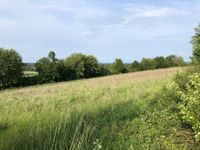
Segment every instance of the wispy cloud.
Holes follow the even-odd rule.
[[[136,19],[140,19],[157,18],[161,18],[173,16],[183,16],[189,14],[183,9],[179,8],[175,8],[166,6],[167,7],[155,6],[144,5],[130,4],[126,4],[122,9],[124,13],[125,11],[126,16],[124,17],[123,24],[127,24],[135,20]]]
[[[164,7],[149,6],[141,5],[129,4],[124,8],[124,12],[125,11],[132,14],[133,16],[138,17],[160,17],[172,15],[182,15],[186,14],[186,12],[182,10],[180,10],[176,8]]]

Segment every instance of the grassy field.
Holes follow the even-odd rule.
[[[170,68],[157,70],[132,73],[84,80],[65,82],[54,84],[48,84],[35,86],[24,88],[0,91],[0,150],[10,150],[15,149],[19,150],[56,149],[69,149],[73,150],[92,149],[181,149],[186,149],[192,146],[192,132],[182,128],[177,112],[174,106],[174,102],[170,101],[169,97],[163,88],[172,78],[175,73],[182,70],[181,68]]]
[[[29,77],[33,76],[37,76],[38,74],[38,72],[34,71],[25,71],[23,72],[24,76]]]

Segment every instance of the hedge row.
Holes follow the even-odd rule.
[[[79,53],[75,53],[64,59],[57,59],[54,51],[50,51],[47,57],[40,58],[34,65],[27,64],[29,65],[23,65],[21,56],[13,49],[8,49],[0,48],[0,88],[4,88],[20,86],[26,86],[40,84],[44,83],[65,81],[72,80],[102,76],[107,76],[105,75],[124,73],[142,70],[148,70],[160,68],[164,68],[178,66],[182,66],[186,64],[182,57],[178,57],[174,55],[171,55],[165,58],[163,57],[157,57],[152,59],[148,58],[143,58],[140,62],[134,61],[131,65],[124,64],[122,60],[118,58],[113,64],[100,64],[94,56],[90,55],[86,55]],[[33,76],[25,76],[22,74],[23,69],[30,70],[36,69],[39,75]]]

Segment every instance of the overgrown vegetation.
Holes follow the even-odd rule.
[[[91,149],[138,149],[200,149],[200,57],[200,25],[192,39],[193,49],[192,65],[185,69],[175,68],[151,71],[139,72],[130,74],[85,80],[73,81],[67,83],[49,84],[19,89],[6,90],[0,92],[0,149],[3,150],[14,149],[12,150],[43,149],[61,150],[68,149],[74,150]],[[70,56],[63,60],[57,59],[55,54],[52,50],[48,56],[41,59],[35,65],[39,75],[22,75],[22,60],[18,53],[13,50],[0,49],[0,82],[0,88],[21,85],[32,85],[42,83],[95,77],[128,72],[127,65],[119,58],[110,66],[99,64],[97,59],[93,56],[77,53]],[[145,70],[151,70],[157,68],[162,68],[185,65],[184,58],[173,55],[166,57],[157,57],[153,59],[143,58],[141,62],[134,61],[130,66],[132,71]],[[176,71],[180,71],[173,79],[172,76]]]
[[[162,68],[175,67],[182,66],[186,65],[182,57],[178,57],[174,55],[171,55],[165,58],[163,57],[157,57],[153,59],[147,58],[142,58],[141,62],[135,61],[131,64],[124,64],[122,60],[118,58],[111,64],[100,64],[94,56],[90,55],[86,55],[79,53],[75,53],[64,59],[57,59],[54,51],[50,51],[47,57],[44,57],[40,59],[34,64],[29,63],[25,64],[22,63],[22,59],[20,55],[16,51],[12,49],[11,50],[2,48],[0,50],[0,89],[4,88],[35,85],[46,83],[56,82],[73,80],[94,77],[105,76],[114,74],[118,74],[137,71],[144,70],[150,70]]]
[[[199,73],[195,73],[187,77],[188,79],[187,83],[186,84],[185,90],[179,90],[178,88],[178,94],[180,99],[179,106],[180,111],[184,123],[191,126],[195,133],[195,137],[196,141],[200,141],[200,75]]]
[[[114,63],[111,65],[111,69],[110,69],[112,74],[115,74],[124,73],[128,72],[122,60],[118,58],[119,59],[116,59]]]
[[[194,146],[191,131],[183,130],[177,108],[177,104],[172,98],[174,90],[170,91],[167,85],[173,75],[179,68],[173,69],[152,71],[113,76],[93,79],[76,81],[65,83],[50,84],[37,86],[26,88],[1,91],[0,95],[0,149],[5,150],[12,149],[16,150],[39,149],[53,149],[57,150],[68,149],[135,149],[188,149]]]
[[[38,71],[40,79],[43,80],[40,82],[46,82],[57,81],[61,81],[65,80],[65,76],[66,72],[64,66],[64,64],[62,60],[58,60],[56,57],[55,53],[52,51],[50,51],[48,57],[40,58],[42,59],[38,60],[35,66],[36,66],[36,70]]]
[[[193,59],[192,57],[193,63],[198,63],[199,65],[200,61],[200,24],[196,29],[195,27],[195,32],[196,32],[192,39],[191,43],[193,44]]]
[[[64,65],[68,73],[67,76],[68,79],[78,79],[94,77],[98,76],[99,72],[99,65],[98,61],[94,56],[90,55],[86,55],[79,53],[75,54],[73,54],[65,59],[64,60]]]
[[[199,27],[195,29],[196,33],[192,40],[193,46],[193,56],[192,60],[193,62],[193,66],[191,67],[185,72],[177,75],[174,83],[172,88],[176,93],[176,98],[178,106],[179,111],[183,121],[183,125],[187,126],[194,131],[195,135],[194,137],[197,143],[200,141],[200,65],[200,54],[199,56],[200,49],[199,44],[200,46],[200,31],[200,25]]]

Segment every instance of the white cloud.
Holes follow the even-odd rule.
[[[130,13],[134,16],[137,17],[157,17],[173,15],[183,15],[187,13],[183,10],[177,9],[179,8],[163,7],[149,6],[141,5],[129,4],[124,8],[123,8],[125,12]]]
[[[186,15],[188,14],[185,9],[176,8],[170,7],[152,6],[144,5],[130,4],[126,4],[122,9],[125,14],[126,14],[123,19],[122,24],[126,25],[127,24],[128,24],[136,19],[140,19],[157,18],[161,18],[173,16],[181,16]]]

